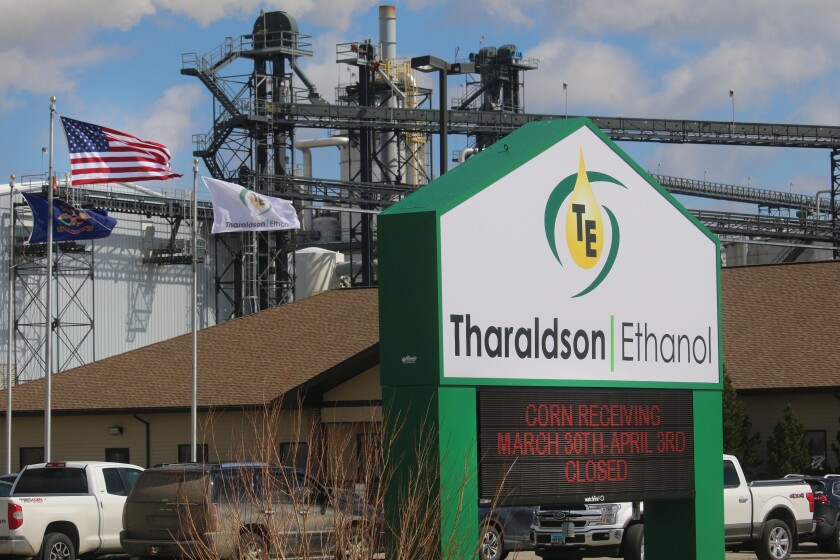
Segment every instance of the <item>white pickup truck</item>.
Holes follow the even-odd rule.
[[[119,536],[122,526],[122,514],[126,496],[143,469],[130,464],[86,461],[70,461],[29,465],[22,470],[13,487],[9,497],[0,498],[0,511],[7,511],[7,517],[0,517],[0,556],[32,557],[37,556],[42,560],[73,560],[82,555],[96,555],[122,552]]]
[[[591,505],[582,505],[563,507],[541,507],[536,510],[530,530],[530,542],[537,556],[546,560],[600,557],[619,557],[629,560],[644,560],[643,525],[642,510],[629,502]]]
[[[723,454],[725,543],[728,549],[753,548],[759,560],[787,560],[801,537],[813,532],[814,497],[810,486],[802,480],[776,480],[747,483],[737,458]],[[635,510],[630,502],[617,504],[574,505],[537,508],[530,532],[530,540],[537,556],[546,560],[609,556],[635,560],[644,558],[644,532],[642,507]]]
[[[787,560],[799,541],[799,537],[814,532],[814,495],[810,486],[802,480],[776,480],[747,482],[737,458],[730,455],[723,455],[724,477],[724,518],[726,547],[732,549],[751,546],[760,560]]]

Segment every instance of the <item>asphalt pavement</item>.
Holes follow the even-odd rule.
[[[809,543],[805,543],[800,546],[798,550],[791,555],[791,560],[840,560],[840,554],[829,554],[820,552],[816,545]],[[736,552],[727,552],[725,556],[725,560],[756,560],[756,555],[751,551]],[[508,556],[508,560],[541,560],[530,551],[528,552],[518,552]]]

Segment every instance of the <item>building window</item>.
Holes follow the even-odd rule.
[[[281,464],[285,466],[293,466],[300,469],[306,470],[309,452],[309,444],[306,442],[285,442],[280,444],[280,456]]]
[[[130,455],[129,452],[129,448],[105,448],[105,461],[110,462],[127,463],[131,462],[129,460]]]
[[[826,453],[827,449],[826,442],[826,431],[822,430],[806,430],[806,436],[808,444],[808,448],[812,459],[811,466],[811,470],[819,472],[825,471],[826,465]]]
[[[20,447],[20,467],[21,469],[27,465],[40,463],[44,462],[44,447]]]
[[[191,462],[191,444],[178,444],[178,462]],[[208,444],[198,444],[196,450],[196,463],[204,463],[207,461],[208,453]]]

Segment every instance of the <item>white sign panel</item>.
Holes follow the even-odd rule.
[[[583,127],[441,217],[441,231],[443,372],[449,378],[715,383],[719,382],[718,255],[716,244],[590,129]]]

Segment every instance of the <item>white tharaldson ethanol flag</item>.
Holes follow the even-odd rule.
[[[291,202],[283,199],[262,195],[238,185],[206,177],[201,177],[210,192],[213,203],[214,213],[213,234],[240,231],[257,231],[298,229],[300,225],[296,212]]]

